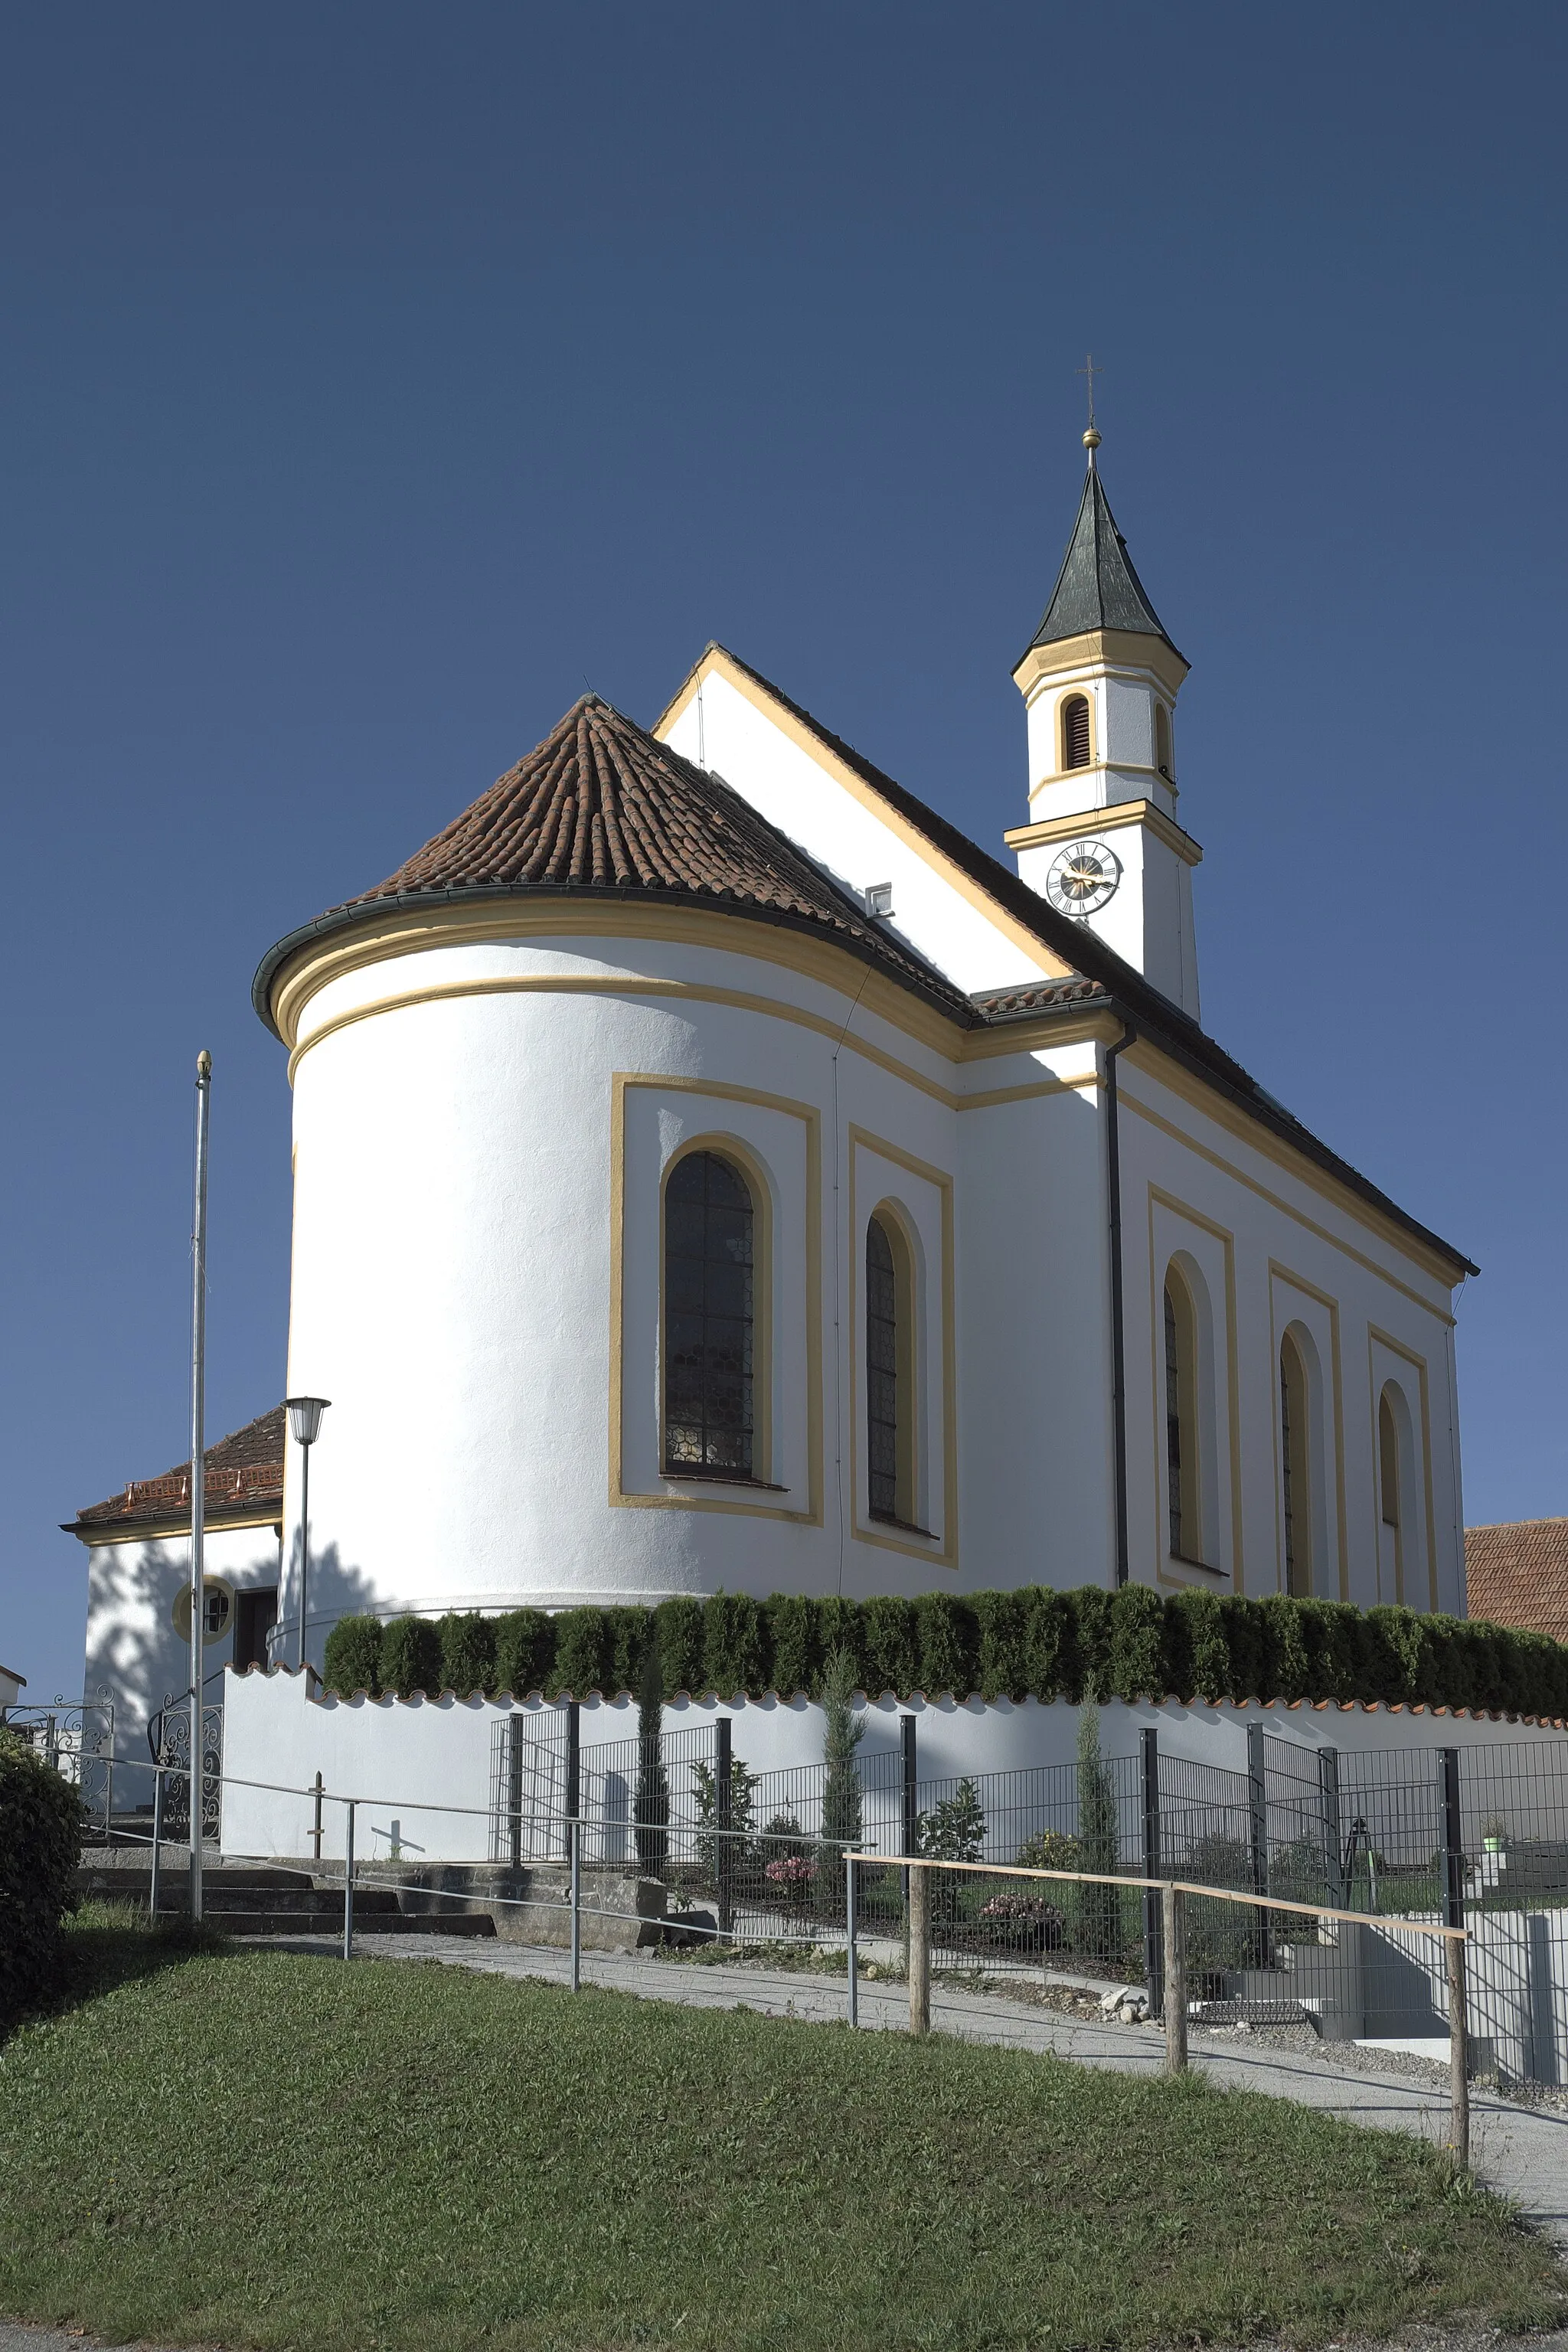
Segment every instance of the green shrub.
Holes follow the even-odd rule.
[[[326,1688],[347,1697],[362,1690],[374,1696],[381,1693],[384,1632],[380,1620],[373,1615],[350,1615],[339,1619],[329,1633],[324,1649],[323,1676]]]
[[[521,1697],[546,1688],[555,1659],[558,1622],[543,1610],[525,1608],[505,1613],[496,1620],[496,1678],[498,1689]]]
[[[650,1645],[666,1694],[784,1695],[818,1691],[830,1655],[845,1658],[852,1683],[872,1694],[1058,1699],[1302,1700],[1417,1704],[1558,1720],[1568,1718],[1568,1646],[1540,1634],[1386,1605],[1363,1612],[1345,1602],[1271,1595],[1262,1600],[1186,1591],[1165,1595],[1136,1583],[1113,1592],[1099,1587],[851,1600],[781,1594],[672,1598],[655,1609],[586,1607],[551,1614],[540,1610],[394,1621],[384,1629],[371,1617],[342,1618],[327,1642],[327,1683],[337,1691],[539,1690],[551,1696],[637,1691]]]
[[[703,1688],[726,1700],[739,1694],[766,1690],[771,1679],[764,1610],[755,1599],[720,1592],[709,1601],[704,1611]]]
[[[702,1686],[703,1604],[698,1600],[682,1596],[665,1601],[653,1612],[653,1631],[659,1655],[662,1685],[667,1695],[700,1692]],[[798,1604],[804,1610],[810,1605],[803,1601]]]
[[[785,1698],[816,1686],[822,1662],[816,1648],[816,1616],[815,1603],[807,1597],[774,1593],[765,1604],[768,1636],[773,1650],[769,1685]],[[680,1604],[700,1611],[700,1604],[693,1602]]]
[[[868,1694],[879,1696],[883,1692],[908,1693],[917,1685],[919,1668],[918,1621],[915,1604],[910,1600],[889,1596],[871,1599],[864,1605]]]
[[[16,1734],[0,1729],[0,2025],[10,2021],[58,1980],[63,1963],[60,1921],[77,1905],[72,1880],[79,1857],[84,1815],[76,1790]]]
[[[558,1633],[556,1656],[552,1679],[557,1685],[557,1694],[584,1699],[594,1690],[609,1696],[617,1689],[615,1669],[616,1628],[613,1612],[605,1607],[589,1606],[562,1612],[557,1622]]]
[[[438,1622],[441,1687],[464,1699],[476,1691],[492,1694],[497,1687],[497,1619],[479,1612],[447,1612]]]
[[[984,1859],[985,1815],[975,1780],[966,1777],[960,1781],[954,1794],[916,1818],[916,1852],[942,1861],[977,1863]]]
[[[417,1692],[435,1697],[442,1687],[440,1632],[435,1620],[406,1615],[391,1621],[384,1629],[381,1655],[382,1689],[406,1699]]]
[[[978,1681],[979,1631],[973,1611],[963,1601],[942,1592],[920,1597],[915,1605],[920,1656],[918,1687],[931,1697],[949,1691],[962,1698],[973,1693]]]
[[[1077,1837],[1062,1832],[1046,1831],[1035,1833],[1021,1843],[1014,1858],[1019,1868],[1074,1872],[1084,1868],[1082,1843]]]

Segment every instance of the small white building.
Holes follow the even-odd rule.
[[[1469,1265],[1285,1111],[1201,1026],[1192,878],[1201,856],[1178,796],[1176,705],[1186,669],[1134,572],[1099,479],[1093,436],[1078,521],[1055,593],[1015,672],[1027,716],[1014,867],[974,844],[732,654],[710,645],[649,731],[588,694],[537,747],[384,882],[289,934],[262,959],[254,1002],[288,1052],[294,1093],[294,1214],[287,1389],[332,1401],[311,1456],[310,1657],[339,1614],[638,1601],[725,1591],[866,1594],[1133,1580],[1225,1593],[1290,1591],[1465,1611],[1453,1297]],[[94,1549],[89,1670],[149,1706],[177,1686],[187,1498],[144,1518],[85,1512],[72,1529]],[[237,1609],[207,1652],[220,1668],[242,1595],[277,1588],[284,1656],[300,1640],[300,1455],[278,1433],[285,1490],[209,1499],[210,1572]]]
[[[21,1692],[26,1686],[26,1677],[14,1670],[0,1664],[0,1709],[19,1704]]]

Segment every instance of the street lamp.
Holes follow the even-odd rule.
[[[286,1398],[291,1433],[302,1454],[300,1666],[302,1672],[306,1664],[306,1619],[310,1550],[309,1480],[310,1450],[319,1436],[322,1414],[331,1402],[312,1395]]]

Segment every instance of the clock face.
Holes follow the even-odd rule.
[[[1114,895],[1121,877],[1121,863],[1104,843],[1086,838],[1065,845],[1048,867],[1046,894],[1050,904],[1061,913],[1085,918],[1103,908]]]

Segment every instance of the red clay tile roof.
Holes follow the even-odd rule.
[[[426,898],[580,892],[721,906],[737,916],[822,931],[941,1008],[963,1029],[1035,1015],[1079,1013],[1096,997],[1453,1265],[1456,1274],[1479,1270],[1316,1138],[1180,1009],[1084,925],[1057,913],[1037,891],[738,657],[714,646],[790,712],[999,907],[1073,967],[1072,978],[964,995],[891,929],[867,918],[861,903],[719,777],[702,772],[591,693],[579,700],[539,746],[385,881],[280,940],[261,961],[251,987],[256,1013],[276,1035],[270,992],[288,957],[314,938],[347,928],[387,905],[416,906]]]
[[[1568,1517],[1466,1528],[1467,1597],[1470,1615],[1505,1625],[1531,1629],[1568,1642]]]
[[[393,875],[332,915],[431,894],[586,890],[720,900],[737,912],[821,929],[941,1003],[961,1023],[972,1019],[964,996],[891,931],[868,918],[858,897],[842,887],[729,786],[685,760],[592,693],[582,698],[542,742]]]
[[[285,1407],[281,1404],[209,1447],[205,1455],[205,1508],[209,1515],[232,1514],[237,1510],[262,1512],[282,1503],[286,1423]],[[188,1521],[190,1511],[190,1468],[189,1460],[153,1479],[130,1482],[120,1494],[79,1511],[75,1522],[65,1523],[68,1531],[174,1519]]]

